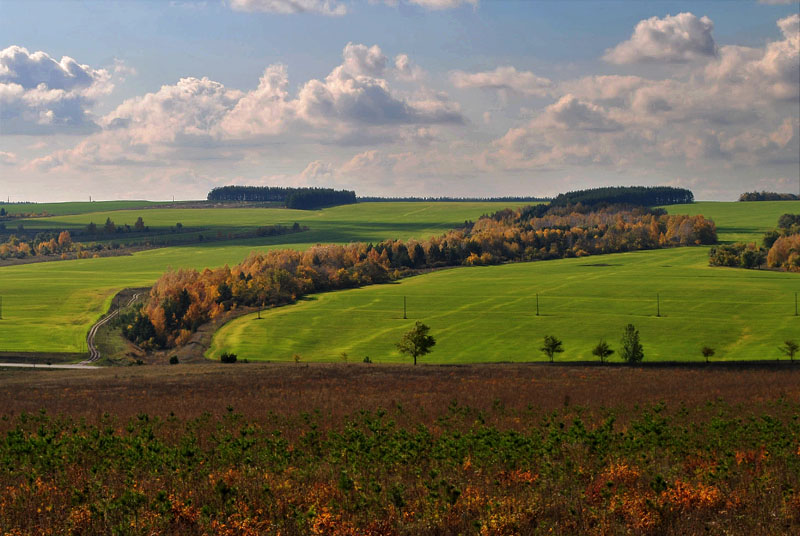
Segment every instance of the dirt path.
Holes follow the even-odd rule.
[[[90,364],[99,360],[101,356],[94,342],[95,336],[99,328],[116,317],[119,313],[119,307],[92,326],[87,336],[87,347],[89,352],[89,356],[87,359],[80,362],[77,364],[85,366]],[[126,304],[125,307],[132,305],[138,298],[141,294],[136,292]]]

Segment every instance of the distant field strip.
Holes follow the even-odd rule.
[[[604,265],[596,265],[598,257],[526,263],[490,267],[449,269],[407,279],[398,283],[318,295],[297,304],[263,313],[260,321],[253,314],[229,323],[218,332],[209,355],[214,357],[227,350],[251,360],[289,360],[295,352],[312,360],[337,361],[344,351],[351,360],[361,361],[366,356],[377,362],[406,361],[393,345],[417,319],[427,323],[438,342],[431,355],[423,358],[423,362],[440,363],[543,360],[539,347],[545,334],[561,337],[566,351],[558,359],[592,360],[591,349],[603,337],[617,350],[624,325],[632,322],[641,332],[647,360],[703,360],[700,350],[705,344],[717,349],[716,359],[776,359],[781,356],[777,347],[785,338],[800,338],[800,317],[794,317],[794,292],[800,292],[800,278],[795,274],[707,267],[707,248],[686,248],[609,255],[601,257]],[[403,297],[407,303],[407,320],[403,320]],[[540,316],[536,316],[536,294],[538,293]]]

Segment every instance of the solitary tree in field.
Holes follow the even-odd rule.
[[[794,356],[800,349],[800,345],[796,342],[792,340],[786,340],[784,344],[780,349],[785,355],[789,356],[791,361],[793,361]]]
[[[554,357],[556,353],[562,353],[564,350],[562,341],[551,335],[546,335],[544,338],[544,342],[540,350],[547,355],[551,363],[554,361]]]
[[[715,355],[715,351],[712,347],[704,346],[701,350],[707,364],[709,362],[709,358]]]
[[[428,354],[436,342],[434,338],[428,334],[430,327],[418,321],[417,321],[412,329],[404,334],[401,339],[396,345],[399,351],[404,354],[411,355],[414,361],[415,366],[417,363],[417,357]]]
[[[621,342],[622,348],[619,355],[627,362],[631,363],[642,362],[644,355],[643,348],[640,342],[639,335],[639,331],[635,328],[633,324],[628,324],[625,329]]]
[[[606,341],[601,339],[601,340],[597,345],[592,351],[592,354],[600,358],[602,364],[607,358],[615,352],[612,350]]]

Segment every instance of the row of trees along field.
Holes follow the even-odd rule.
[[[82,234],[89,235],[94,239],[101,235],[114,235],[124,233],[143,233],[149,231],[149,227],[145,226],[142,217],[139,217],[132,228],[130,225],[117,226],[109,217],[101,228],[93,222],[88,224],[84,232],[63,230],[37,232],[32,238],[24,238],[24,229],[20,229],[20,236],[12,235],[4,242],[0,244],[0,261],[11,258],[22,259],[32,257],[60,256],[64,259],[73,257],[82,258],[88,258],[94,253],[109,249],[117,249],[119,245],[88,244],[80,242],[78,237]]]
[[[800,214],[784,214],[778,219],[778,228],[765,234],[763,240],[763,246],[759,246],[755,243],[736,243],[728,245],[720,245],[711,248],[709,262],[713,266],[724,266],[757,269],[765,265],[770,268],[775,268],[795,272],[800,272]]]
[[[323,207],[356,203],[356,196],[354,191],[342,190],[336,190],[329,188],[300,188],[257,186],[225,186],[215,188],[210,191],[207,197],[208,201],[254,202],[275,202],[284,204],[287,208],[300,209],[311,209]]]
[[[741,201],[775,201],[796,200],[800,200],[800,196],[789,193],[781,193],[761,191],[762,192],[754,191],[752,192],[746,192],[741,194],[738,200]]]
[[[716,243],[716,225],[702,216],[668,215],[661,210],[605,208],[593,211],[585,207],[545,207],[539,206],[499,212],[439,236],[422,241],[387,240],[377,244],[317,245],[305,251],[276,250],[265,253],[253,253],[239,265],[201,271],[183,270],[166,272],[152,287],[147,305],[124,318],[123,331],[128,338],[146,347],[169,347],[186,343],[197,327],[227,310],[239,306],[275,306],[292,302],[301,296],[325,290],[350,288],[397,279],[414,270],[459,265],[484,265],[515,261],[541,260],[685,245]]]

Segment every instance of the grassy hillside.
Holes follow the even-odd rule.
[[[167,268],[203,268],[238,263],[252,250],[285,247],[302,249],[319,242],[376,241],[391,237],[403,238],[424,237],[443,232],[463,222],[506,207],[506,203],[374,203],[344,206],[318,211],[293,211],[281,209],[156,209],[97,213],[33,220],[27,222],[54,221],[77,224],[90,221],[101,222],[110,217],[118,224],[133,223],[140,214],[148,225],[174,225],[176,221],[183,221],[184,225],[204,225],[223,229],[227,226],[244,228],[275,223],[289,224],[298,220],[311,228],[308,232],[267,238],[199,244],[146,251],[129,256],[41,263],[0,268],[0,293],[3,308],[0,323],[0,351],[28,351],[69,352],[83,350],[87,330],[107,308],[114,293],[121,288],[151,285]]]
[[[543,360],[539,347],[545,335],[552,334],[564,341],[565,352],[557,359],[590,361],[592,348],[603,337],[617,350],[624,326],[631,322],[640,330],[647,360],[703,360],[700,350],[705,344],[717,349],[717,359],[776,359],[781,355],[777,348],[783,340],[800,334],[800,317],[794,317],[794,291],[800,291],[800,277],[796,274],[708,267],[706,247],[650,251],[499,266],[450,269],[406,279],[399,283],[318,295],[298,304],[269,311],[258,321],[253,314],[230,322],[217,333],[210,356],[215,357],[223,351],[232,351],[246,359],[289,360],[294,352],[313,360],[337,361],[341,352],[347,352],[352,360],[361,361],[367,354],[375,362],[409,361],[395,350],[394,344],[418,319],[429,325],[438,343],[431,354],[421,362],[440,363]],[[402,319],[404,295],[408,305],[408,320]],[[656,293],[660,294],[661,317],[657,317]],[[538,292],[541,316],[535,316]]]

